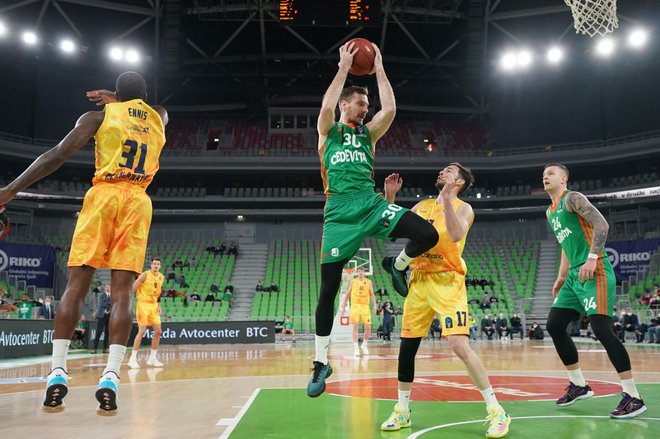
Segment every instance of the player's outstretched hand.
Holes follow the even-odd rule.
[[[352,66],[353,60],[354,55],[359,51],[359,47],[356,47],[355,43],[349,42],[339,47],[340,56],[339,67],[348,69]]]
[[[385,192],[386,194],[391,193],[397,193],[401,189],[403,182],[402,177],[397,173],[392,173],[385,179],[384,186]]]
[[[456,183],[454,176],[448,173],[447,173],[444,178],[445,178],[444,184],[440,193],[441,196],[445,197],[449,197],[451,196],[453,191],[457,188]]]
[[[119,101],[115,92],[104,89],[97,89],[99,90],[94,90],[86,92],[86,96],[91,102],[95,102],[97,106],[101,106],[109,103],[113,103]]]
[[[375,73],[378,69],[382,69],[383,68],[383,64],[382,55],[380,50],[376,44],[372,42],[372,46],[375,54],[374,61],[374,66],[369,74],[371,75]]]

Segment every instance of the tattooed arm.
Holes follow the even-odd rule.
[[[602,215],[588,200],[583,194],[576,192],[569,192],[565,199],[565,204],[569,212],[576,213],[593,226],[593,232],[590,253],[600,256],[605,245],[609,228],[607,221]],[[578,278],[583,282],[592,278],[597,264],[597,259],[589,258],[581,268]]]

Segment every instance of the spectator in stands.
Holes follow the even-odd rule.
[[[485,287],[490,285],[492,283],[487,280],[488,279],[482,278],[479,281],[479,285],[483,288],[481,289],[485,289]]]
[[[615,334],[619,334],[621,330],[623,317],[624,315],[624,310],[621,310],[618,317],[616,314],[613,314],[613,327]],[[616,307],[614,310],[616,311]]]
[[[226,294],[228,291],[232,293],[234,292],[234,288],[233,285],[229,284],[227,284],[224,291]]]
[[[171,287],[167,290],[166,297],[173,298],[175,298],[177,295],[177,293],[175,289],[174,290],[174,286],[169,286]]]
[[[395,315],[402,315],[403,313],[402,307],[399,303],[396,307],[394,314]]]
[[[190,262],[190,268],[197,268],[198,264],[198,262],[197,262],[195,257],[194,256]]]
[[[169,280],[173,280],[175,279],[175,275],[174,271],[172,267],[167,267],[166,272],[166,279]]]
[[[201,297],[196,290],[189,296],[189,300],[192,302],[197,302],[201,301]]]
[[[495,326],[499,337],[503,340],[507,340],[510,339],[511,333],[508,322],[503,313],[500,313],[498,317],[495,322]]]
[[[101,335],[104,334],[104,353],[108,353],[109,339],[109,323],[111,308],[111,287],[109,284],[105,286],[105,290],[98,298],[98,307],[94,315],[97,323],[95,337],[92,352],[96,354]]]
[[[18,315],[18,319],[32,319],[33,315],[34,301],[27,296],[27,294],[23,294],[20,300],[16,301],[15,305],[18,309],[19,314]],[[40,305],[37,301],[37,306],[41,306]]]
[[[223,256],[227,250],[227,247],[225,242],[223,241],[220,246],[215,248],[214,250],[214,254],[217,255]]]
[[[188,288],[189,286],[189,285],[186,280],[184,275],[182,274],[180,275],[179,284],[181,288]]]
[[[486,309],[490,309],[491,305],[490,299],[488,294],[486,293],[485,293],[481,301],[480,307],[482,310]]]
[[[387,290],[383,287],[382,287],[376,291],[376,296],[377,294],[382,301],[383,296],[388,296]]]
[[[533,322],[533,323],[528,333],[528,336],[530,340],[543,340],[544,338],[544,334],[543,329],[539,326],[537,322]]]
[[[177,258],[173,264],[172,267],[176,269],[177,268],[181,269],[183,267],[183,263],[181,257],[177,257]]]
[[[660,290],[656,285],[656,290],[654,295],[653,296],[649,301],[649,305],[651,309],[660,309]]]
[[[233,296],[233,286],[231,289],[229,285],[228,287],[225,288],[223,296],[222,295],[222,300],[230,302],[232,300]]]
[[[499,300],[495,295],[494,291],[491,291],[490,293],[489,300],[491,304],[494,303],[499,303]]]
[[[441,326],[439,317],[436,315],[433,320],[430,327],[428,335],[428,338],[435,340],[436,336],[435,336],[437,332],[437,334],[438,338],[441,338],[442,332],[442,328]]]
[[[52,302],[51,297],[46,297],[43,305],[39,309],[39,319],[53,320],[55,317],[55,306]]]
[[[660,344],[660,314],[655,318],[651,319],[648,327],[647,332],[649,337],[648,339],[648,343],[653,343]]]
[[[259,292],[263,292],[264,291],[264,287],[262,282],[260,279],[257,284],[255,288],[255,291]]]
[[[209,292],[206,297],[205,300],[205,302],[213,302],[215,301],[215,297],[212,292]]]
[[[272,281],[270,288],[269,286],[269,291],[272,292],[279,292],[279,288],[277,284],[273,282]]]
[[[76,348],[80,349],[84,348],[84,338],[86,330],[86,318],[84,314],[81,314],[79,320],[74,329],[74,333],[71,340],[72,345]]]
[[[385,303],[382,309],[383,325],[383,341],[391,341],[391,333],[394,326],[394,311],[392,302],[388,299]]]
[[[624,315],[621,323],[621,329],[619,335],[620,340],[625,343],[625,332],[637,332],[639,325],[639,320],[636,314],[634,314],[632,310],[623,310]],[[635,337],[638,339],[638,336]]]
[[[479,328],[479,326],[476,322],[474,318],[470,313],[469,316],[469,321],[468,319],[470,332],[470,337],[473,341],[477,339],[477,332]]]
[[[187,260],[183,262],[183,268],[190,268],[191,265],[189,261]]]
[[[651,300],[653,296],[652,291],[648,288],[639,300],[638,299],[638,304],[645,306],[649,306]]]
[[[494,332],[493,326],[493,322],[490,318],[490,314],[485,314],[481,322],[481,330],[488,338],[488,340],[492,340],[493,335],[495,331]]]
[[[229,250],[227,252],[228,255],[231,256],[237,257],[238,255],[238,245],[237,243],[233,241],[230,246]]]
[[[7,293],[4,292],[3,288],[0,294],[0,311],[9,312],[18,312],[18,309],[12,302],[9,298]]]
[[[213,282],[210,287],[210,291],[213,293],[217,293],[219,292],[219,288],[215,282]]]
[[[376,314],[380,316],[382,311],[383,305],[382,301],[379,298],[376,303]]]
[[[292,335],[292,343],[296,342],[295,336],[295,332],[293,327],[293,323],[290,317],[291,316],[285,316],[285,319],[283,323],[281,334],[281,341],[285,342],[284,335],[288,334]]]
[[[510,323],[511,333],[514,334],[519,332],[521,340],[524,338],[524,331],[522,327],[521,320],[517,313],[514,312],[510,319]]]

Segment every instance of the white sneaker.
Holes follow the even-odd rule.
[[[147,365],[149,366],[156,367],[164,367],[164,364],[158,361],[158,359],[150,356],[147,361]]]
[[[360,355],[360,351],[359,346],[356,345],[354,348],[354,356],[359,357]]]
[[[363,343],[361,348],[364,355],[369,355],[369,351],[367,345]]]
[[[138,363],[136,358],[132,357],[131,356],[128,362],[128,366],[132,369],[139,369],[140,367],[140,365]]]

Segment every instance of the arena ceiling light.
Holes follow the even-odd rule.
[[[517,67],[522,68],[524,69],[529,67],[531,64],[533,60],[533,55],[531,51],[524,49],[518,52],[516,56],[516,61]]]
[[[604,37],[599,40],[596,44],[596,53],[602,57],[608,57],[612,55],[616,47],[615,40],[610,37]]]
[[[511,52],[507,52],[501,57],[500,62],[500,67],[505,71],[511,71],[515,69],[517,65],[517,58],[516,54]]]
[[[139,63],[141,58],[139,53],[134,49],[130,49],[126,51],[125,58],[127,62],[131,64],[135,64]]]
[[[76,49],[76,45],[72,40],[68,39],[61,40],[59,46],[62,51],[69,54],[74,52]]]
[[[114,61],[120,61],[124,59],[124,50],[118,47],[114,47],[110,49],[109,54],[110,58]]]
[[[3,22],[0,22],[0,37],[3,37],[7,35],[8,34],[8,30],[6,26],[5,26]]]
[[[564,54],[563,50],[559,47],[557,46],[553,46],[547,51],[546,58],[548,62],[552,64],[556,64],[560,63],[563,59],[564,58]]]
[[[34,45],[38,42],[38,38],[36,34],[34,32],[30,31],[26,31],[22,34],[22,38],[23,42],[29,45]]]
[[[628,44],[632,47],[637,49],[641,48],[646,45],[649,36],[647,31],[641,28],[637,28],[630,33],[628,37]]]

